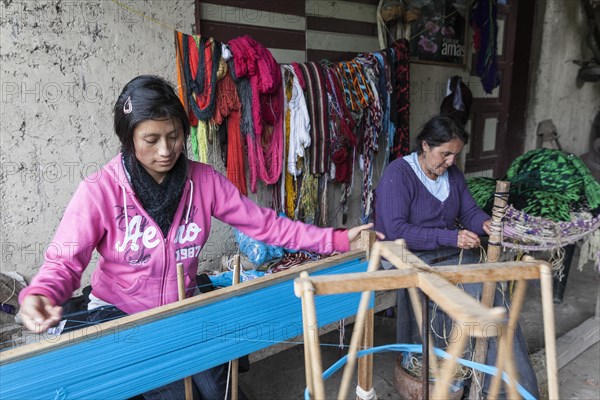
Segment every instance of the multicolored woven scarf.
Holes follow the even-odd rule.
[[[312,62],[299,64],[306,86],[305,97],[311,121],[310,173],[315,174],[319,174],[327,172],[329,168],[329,161],[330,151],[329,146],[330,140],[330,136],[328,120],[328,108],[326,82],[322,67],[318,63]]]
[[[394,102],[390,105],[391,109],[391,115],[396,118],[391,118],[396,128],[396,134],[394,138],[394,143],[390,157],[390,161],[410,153],[410,134],[409,130],[410,110],[410,62],[409,42],[405,39],[400,39],[392,44],[391,49],[394,57],[393,61],[394,65],[394,94],[392,98]]]

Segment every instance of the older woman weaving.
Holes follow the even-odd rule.
[[[490,217],[477,206],[468,189],[463,174],[454,163],[468,140],[468,134],[461,125],[451,118],[437,115],[426,123],[417,139],[417,151],[391,163],[384,172],[376,188],[375,229],[384,234],[388,240],[404,239],[409,249],[426,263],[432,266],[459,264],[459,258],[464,263],[479,263],[480,235],[489,233]],[[415,343],[420,342],[415,320],[405,290],[399,290],[398,299],[397,339],[398,343]],[[535,374],[529,362],[526,346],[522,333],[518,328],[515,338],[516,363],[519,367],[520,383],[537,398],[538,391]],[[453,327],[451,319],[432,303],[431,318],[431,329],[434,334],[434,346],[444,348],[448,345],[447,335]],[[486,364],[494,366],[497,352],[495,338],[490,338]],[[481,298],[482,284],[464,284],[463,289],[472,296]],[[507,301],[501,291],[497,290],[493,305],[506,305]],[[484,386],[484,394],[491,380],[486,379]]]

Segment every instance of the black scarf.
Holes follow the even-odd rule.
[[[124,166],[129,174],[131,183],[135,193],[144,208],[150,216],[159,226],[164,235],[167,236],[169,230],[176,212],[179,205],[186,178],[187,162],[186,156],[182,153],[173,167],[167,174],[160,184],[148,173],[137,159],[130,151],[123,149],[123,154]]]

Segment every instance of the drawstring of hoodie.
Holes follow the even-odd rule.
[[[191,211],[192,205],[193,194],[194,188],[193,182],[194,181],[190,180],[190,189],[188,205],[186,216],[186,220],[185,221],[186,225],[188,224],[189,220],[189,216]]]
[[[125,228],[126,236],[129,234],[128,221],[127,206],[127,202],[126,198],[127,198],[126,194],[126,190],[124,186],[122,184],[121,186],[123,198],[124,216],[125,220],[125,224],[126,230]]]

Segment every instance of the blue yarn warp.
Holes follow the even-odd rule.
[[[422,353],[422,346],[411,344],[391,344],[358,351],[356,356],[359,358],[368,355],[388,351],[407,352]],[[457,358],[457,362],[468,367],[494,376],[498,373],[496,367],[483,364],[460,358]],[[346,364],[348,356],[346,354],[335,363],[322,374],[323,379],[326,380],[343,366]],[[530,393],[517,382],[517,389],[520,395],[526,400],[537,400]],[[433,348],[436,355],[447,359],[451,357],[448,353],[438,348]],[[305,400],[310,400],[310,395],[307,387],[305,390]],[[509,378],[507,374],[503,373],[502,378],[504,382],[509,382]]]

